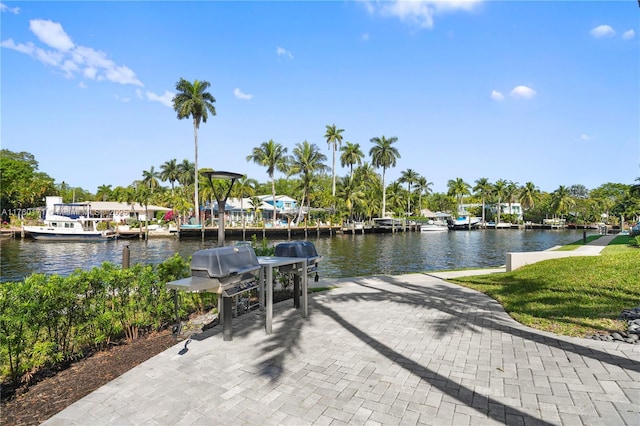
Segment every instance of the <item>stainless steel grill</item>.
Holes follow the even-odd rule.
[[[280,243],[275,248],[275,257],[288,257],[307,258],[307,273],[316,272],[317,270],[317,264],[320,262],[321,258],[318,254],[314,244],[308,241],[290,241],[292,242]]]
[[[275,257],[307,258],[306,274],[315,273],[314,281],[318,282],[317,266],[321,258],[318,254],[314,244],[308,241],[294,241],[278,244],[275,248]],[[300,277],[298,273],[294,273],[294,279],[293,302],[296,309],[300,308],[300,298],[301,294]],[[295,265],[279,267],[281,272],[294,272]]]
[[[192,277],[187,278],[167,283],[167,288],[176,291],[176,316],[177,314],[177,291],[200,292],[214,292],[221,295],[219,320],[223,325],[223,334],[224,340],[232,340],[232,297],[243,292],[250,290],[259,286],[258,273],[261,267],[252,246],[229,246],[196,251],[192,256],[191,267]]]

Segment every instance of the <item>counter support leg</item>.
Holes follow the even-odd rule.
[[[265,330],[267,335],[272,333],[273,302],[273,270],[271,266],[268,266],[266,272],[266,280],[265,284],[266,288],[266,315]]]
[[[223,341],[231,341],[233,336],[232,323],[232,297],[223,297],[222,296],[223,314],[224,319],[223,328]]]

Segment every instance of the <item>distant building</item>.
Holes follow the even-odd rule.
[[[523,221],[523,213],[522,208],[520,203],[515,202],[510,204],[508,203],[500,203],[500,215],[509,214],[516,215],[518,221]],[[470,209],[479,209],[481,212],[482,204],[478,203],[472,203],[470,204],[462,204],[459,206],[458,213],[459,216],[467,216]],[[485,203],[485,209],[497,216],[498,209],[498,205]]]
[[[260,200],[259,206],[254,206],[251,198],[247,197],[243,198],[230,198],[225,202],[226,222],[231,226],[241,226],[243,218],[246,224],[255,224],[259,222],[267,223],[273,220],[274,208],[272,195],[263,195],[255,197]],[[276,195],[276,209],[279,220],[286,222],[286,217],[291,217],[298,214],[298,205],[296,200],[288,196],[282,195]],[[208,201],[203,208],[204,217],[208,219],[211,215],[211,206]],[[218,203],[214,200],[213,207],[213,215],[215,219],[218,215]]]

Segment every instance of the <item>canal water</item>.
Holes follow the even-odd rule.
[[[582,239],[582,230],[474,230],[468,231],[434,232],[413,232],[390,234],[343,235],[309,238],[323,259],[319,266],[320,277],[344,277],[383,274],[394,274],[458,268],[491,267],[506,264],[506,252],[536,251],[573,242]],[[186,258],[197,250],[215,247],[215,240],[180,240],[173,238],[159,238],[146,241],[130,239],[107,242],[49,242],[5,238],[0,241],[0,282],[18,281],[34,272],[66,275],[78,268],[87,270],[106,262],[121,264],[124,246],[130,246],[130,263],[157,264],[176,253]],[[283,240],[270,240],[268,245],[274,245]]]

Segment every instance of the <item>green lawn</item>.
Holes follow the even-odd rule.
[[[571,336],[582,336],[600,331],[625,330],[625,323],[616,319],[622,310],[640,305],[640,249],[628,247],[628,236],[619,236],[605,248],[600,256],[590,257],[577,257],[549,260],[526,266],[513,272],[460,278],[453,280],[457,283],[482,292],[497,300],[513,318],[523,324],[539,329]]]

